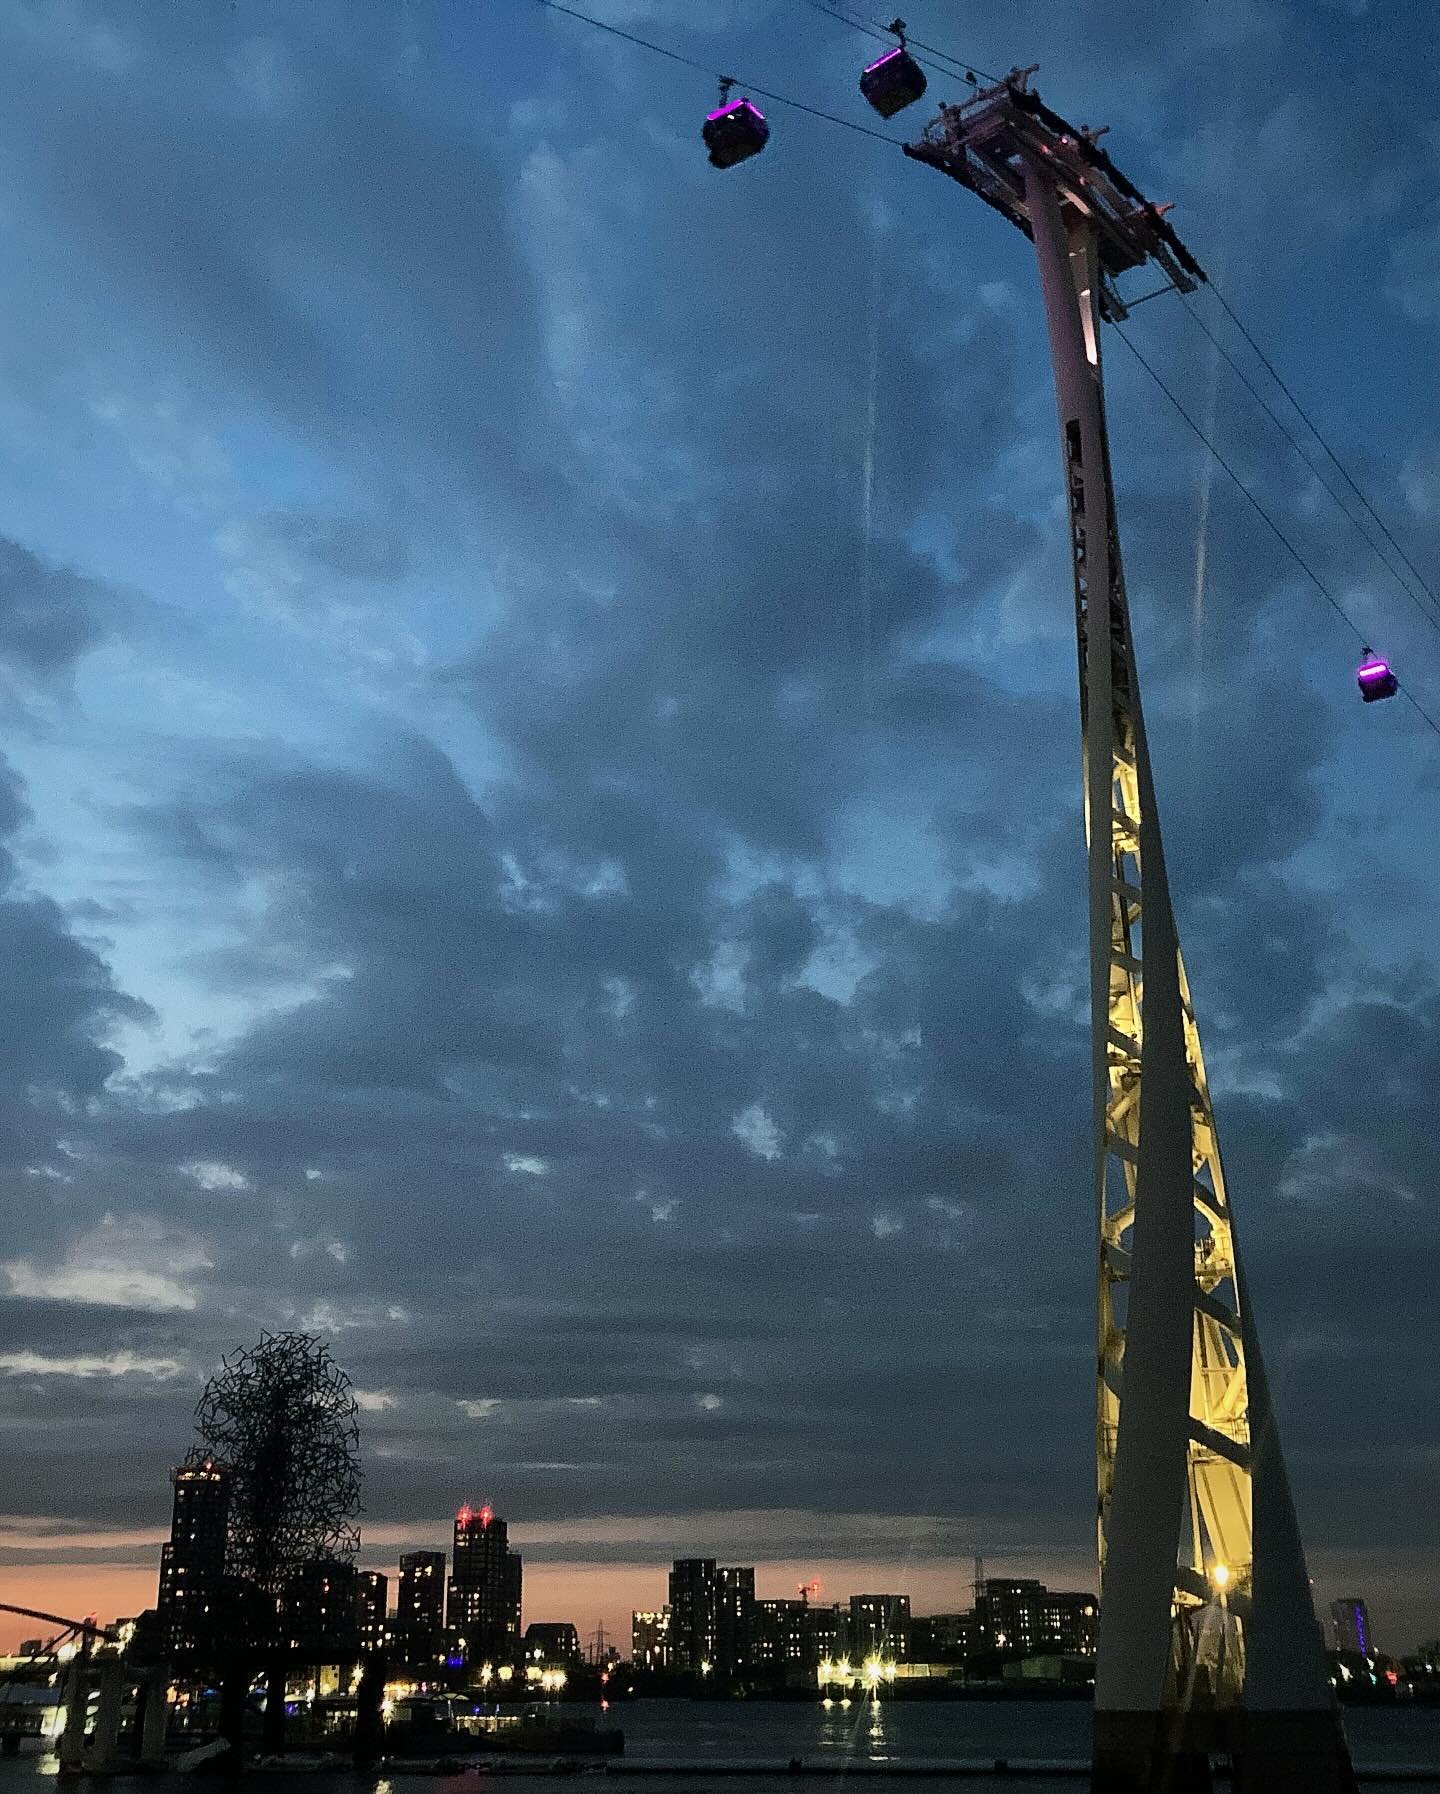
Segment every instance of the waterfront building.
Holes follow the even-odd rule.
[[[850,1652],[850,1623],[848,1607],[840,1604],[820,1606],[808,1602],[804,1618],[805,1638],[805,1668],[812,1669],[825,1661],[845,1658]]]
[[[358,1653],[361,1597],[360,1574],[352,1563],[321,1558],[302,1565],[286,1582],[282,1603],[282,1634],[292,1652],[313,1662],[337,1663],[353,1660]]]
[[[891,1662],[903,1660],[907,1654],[910,1619],[910,1600],[907,1595],[889,1594],[860,1594],[851,1596],[849,1604],[849,1651],[860,1662],[875,1656]]]
[[[921,1617],[912,1617],[910,1655],[912,1659],[945,1663],[963,1662],[981,1649],[981,1623],[973,1609],[963,1612],[942,1613]]]
[[[803,1671],[807,1666],[808,1629],[807,1625],[808,1603],[797,1599],[774,1599],[755,1601],[752,1658],[755,1668],[778,1675],[791,1671]]]
[[[400,1557],[400,1578],[394,1629],[397,1655],[401,1664],[412,1669],[430,1669],[440,1662],[444,1653],[446,1556],[443,1552],[417,1551]]]
[[[1094,1657],[1098,1647],[1099,1601],[1093,1592],[1046,1591],[1043,1611],[1045,1634],[1042,1649],[1072,1656]]]
[[[578,1630],[572,1622],[533,1622],[524,1630],[523,1655],[527,1673],[532,1667],[568,1670],[582,1665],[583,1657]]]
[[[357,1591],[357,1627],[360,1649],[367,1654],[387,1650],[390,1643],[390,1629],[388,1615],[389,1577],[382,1572],[367,1570],[359,1572]]]
[[[637,1610],[632,1612],[631,1660],[634,1669],[656,1672],[668,1670],[671,1666],[671,1609],[667,1605],[659,1610],[649,1611]]]
[[[712,1557],[675,1560],[669,1578],[669,1641],[671,1666],[677,1670],[729,1678],[747,1671],[752,1659],[755,1618],[754,1569],[749,1566],[719,1566]]]
[[[730,1567],[720,1566],[716,1575],[716,1640],[715,1661],[717,1672],[724,1677],[732,1677],[748,1670],[752,1662],[755,1615],[754,1567]]]
[[[1052,1653],[1073,1656],[1094,1656],[1097,1642],[1099,1606],[1094,1593],[1053,1591],[1035,1579],[989,1579],[978,1585],[975,1612],[978,1628],[977,1648],[1021,1655]]]
[[[669,1578],[670,1640],[672,1666],[677,1670],[708,1674],[713,1669],[717,1648],[717,1602],[718,1580],[716,1559],[711,1558],[692,1558],[674,1561]]]
[[[521,1554],[508,1549],[505,1561],[505,1599],[504,1612],[505,1634],[512,1657],[520,1644],[522,1625],[523,1567]]]
[[[473,1511],[467,1503],[457,1512],[454,1529],[452,1567],[447,1604],[448,1629],[459,1655],[468,1663],[513,1663],[520,1654],[522,1578],[521,1558],[508,1547],[508,1525],[487,1505]]]
[[[225,1566],[225,1546],[231,1494],[231,1472],[210,1459],[176,1467],[172,1473],[173,1498],[171,1536],[162,1549],[157,1604],[158,1624],[167,1655],[181,1663],[208,1655],[214,1643],[221,1618],[221,1597]]]
[[[1362,1598],[1351,1596],[1332,1601],[1330,1611],[1334,1650],[1364,1656],[1374,1655],[1375,1648],[1366,1603]]]

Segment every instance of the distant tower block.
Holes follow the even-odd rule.
[[[1234,1230],[1198,1033],[1174,924],[1142,711],[1111,480],[1101,370],[1101,320],[1126,316],[1117,279],[1144,266],[1166,286],[1187,292],[1205,277],[1169,225],[1095,144],[1099,134],[1071,127],[1028,90],[1029,69],[945,107],[906,154],[949,175],[1015,223],[1034,242],[1054,364],[1071,537],[1079,653],[1085,817],[1088,841],[1095,1181],[1099,1246],[1097,1369],[1098,1527],[1103,1588],[1096,1691],[1093,1789],[1142,1794],[1208,1787],[1208,1748],[1230,1747],[1241,1794],[1347,1794],[1355,1785],[1331,1690]]]
[[[1334,1647],[1337,1651],[1363,1656],[1373,1655],[1375,1647],[1366,1604],[1361,1597],[1352,1596],[1332,1601],[1330,1610],[1334,1641]]]

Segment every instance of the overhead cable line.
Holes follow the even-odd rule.
[[[1302,447],[1204,323],[1197,310],[1187,304],[1192,316],[1302,457],[1331,496],[1373,548],[1409,597],[1426,614],[1417,586],[1434,614],[1426,618],[1440,629],[1440,598],[1413,562],[1353,475],[1340,459],[1279,370],[1213,279],[1207,279],[1206,285],[1233,324],[1400,561],[1415,586],[1396,570],[1326,481]],[[826,0],[805,0],[812,7],[879,38],[888,35],[884,29],[854,17]],[[965,71],[973,69],[991,81],[999,80],[976,65],[907,36],[909,45],[958,64]]]
[[[1186,310],[1304,461],[1331,498],[1428,623],[1440,633],[1440,600],[1353,476],[1343,464],[1273,362],[1216,284],[1207,277],[1206,285],[1339,474],[1410,576],[1401,573],[1320,471],[1302,443],[1271,406],[1187,299]],[[1363,634],[1250,491],[1124,333],[1118,332],[1177,410],[1314,583],[1367,648]],[[813,8],[878,38],[890,35],[884,28],[855,18],[828,0],[805,0]],[[1401,687],[1411,704],[1439,734],[1440,729],[1407,688]],[[954,61],[959,59],[906,36],[908,45]],[[976,65],[961,62],[967,72]]]
[[[916,39],[907,32],[903,41],[912,54],[917,50],[925,53],[915,59],[925,64],[927,58],[936,59],[926,66],[936,66],[941,73],[968,76],[979,75],[991,82],[997,82],[1000,78],[974,63]],[[883,42],[892,42],[894,34],[890,29],[855,16],[823,0],[806,0],[806,4],[819,12]]]
[[[1114,331],[1189,428],[1197,437],[1321,595],[1365,649],[1369,645],[1364,632],[1239,475],[1132,339],[1117,322]],[[1440,724],[1419,702],[1406,685],[1399,690],[1430,728],[1440,737]]]
[[[1245,388],[1284,436],[1346,518],[1431,626],[1440,632],[1440,605],[1421,580],[1419,593],[1398,569],[1340,496],[1304,444],[1256,386],[1187,297],[1183,302],[1187,313],[1227,363]],[[1428,606],[1421,594],[1431,599]]]
[[[1211,289],[1216,299],[1330,460],[1431,602],[1440,608],[1440,599],[1425,580],[1355,479],[1338,457],[1274,364],[1219,289],[1211,282]]]
[[[901,140],[867,126],[758,85],[726,76],[716,69],[556,0],[536,0],[540,6],[588,24],[630,43],[719,80],[726,79],[764,98],[896,147],[901,147]]]
[[[1116,322],[1115,333],[1312,584],[1368,652],[1367,636],[1199,425],[1135,343]],[[1433,603],[1438,602],[1354,480],[1335,455],[1273,365],[1220,292],[1212,286],[1217,299],[1299,415]],[[703,63],[556,0],[536,0],[541,7],[581,21],[632,44],[717,79],[730,79]],[[899,139],[756,84],[734,82],[765,98],[896,147],[903,147]],[[1440,725],[1405,685],[1399,691],[1438,738]],[[1212,341],[1280,428],[1286,429],[1213,335]],[[871,27],[844,16],[819,0],[807,2],[856,29],[872,31]],[[1413,601],[1420,602],[1382,554],[1381,559]],[[1314,469],[1298,442],[1285,430],[1292,445]],[[1190,314],[1211,335],[1197,313]],[[1360,528],[1344,505],[1341,510]],[[1324,479],[1325,489],[1340,503]]]

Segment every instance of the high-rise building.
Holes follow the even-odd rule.
[[[417,1551],[400,1557],[400,1576],[395,1625],[397,1653],[402,1663],[411,1668],[433,1668],[444,1655],[446,1557],[443,1552]]]
[[[221,1600],[232,1476],[228,1468],[208,1459],[175,1468],[172,1474],[173,1496],[171,1537],[162,1549],[157,1606],[159,1628],[169,1656],[182,1661],[210,1654],[221,1620]]]
[[[807,1602],[796,1599],[757,1600],[754,1605],[753,1662],[758,1669],[772,1673],[804,1670],[807,1666]]]
[[[725,1677],[732,1677],[749,1669],[753,1656],[755,1570],[751,1566],[719,1566],[716,1575],[716,1644],[715,1661],[717,1673]]]
[[[670,1638],[672,1664],[677,1670],[705,1674],[714,1668],[717,1649],[717,1603],[718,1581],[716,1560],[708,1558],[674,1560],[669,1578]]]
[[[1098,1601],[1093,1593],[1052,1591],[1035,1579],[989,1579],[977,1585],[975,1613],[983,1649],[1024,1654],[1052,1653],[1094,1656],[1098,1631]]]
[[[1094,1657],[1098,1646],[1099,1600],[1094,1593],[1046,1590],[1042,1611],[1045,1634],[1042,1649],[1057,1650],[1059,1654]]]
[[[650,1671],[663,1671],[671,1668],[671,1609],[667,1606],[655,1611],[633,1611],[632,1616],[631,1662],[634,1668]]]
[[[467,1663],[514,1662],[520,1655],[522,1568],[520,1556],[508,1548],[508,1525],[487,1505],[473,1511],[467,1504],[457,1512],[454,1531],[452,1570],[448,1599],[448,1629],[453,1648]]]
[[[981,1647],[981,1625],[973,1609],[969,1611],[935,1614],[921,1618],[911,1617],[911,1658],[918,1660],[946,1663],[961,1662],[976,1654]]]
[[[907,1595],[887,1594],[851,1595],[849,1606],[849,1644],[852,1655],[859,1661],[874,1657],[896,1662],[907,1657],[910,1616],[910,1599]]]
[[[805,1666],[813,1669],[825,1661],[845,1658],[850,1650],[850,1627],[848,1607],[838,1604],[819,1606],[809,1602],[804,1617],[806,1645]]]
[[[353,1660],[359,1649],[360,1574],[351,1562],[323,1559],[305,1563],[287,1580],[282,1603],[283,1633],[292,1651],[314,1662],[337,1662]]]
[[[1331,1602],[1330,1609],[1334,1647],[1338,1651],[1365,1656],[1374,1655],[1375,1648],[1365,1601],[1358,1597],[1346,1597]]]
[[[388,1600],[389,1578],[382,1572],[368,1570],[359,1572],[357,1595],[357,1625],[360,1648],[363,1653],[374,1653],[387,1649],[390,1641],[390,1631],[388,1619]]]

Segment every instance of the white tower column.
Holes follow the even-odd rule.
[[[1209,1787],[1209,1750],[1229,1747],[1243,1794],[1346,1794],[1355,1786],[1311,1606],[1306,1568],[1236,1243],[1200,1040],[1172,910],[1123,575],[1106,431],[1101,352],[1101,319],[1125,315],[1117,279],[1142,266],[1183,292],[1205,277],[1166,222],[1095,144],[1098,135],[1069,126],[1030,92],[1024,70],[958,106],[947,106],[906,154],[944,172],[1006,216],[1034,242],[1052,353],[1071,534],[1079,660],[1089,904],[1095,1193],[1098,1232],[1097,1509],[1102,1608],[1096,1678],[1094,1788],[1107,1794],[1161,1794]]]
[[[1055,184],[1040,158],[1027,156],[1025,193],[1049,328],[1071,516],[1081,683],[1092,990],[1092,1085],[1099,1248],[1097,1447],[1102,1600],[1095,1703],[1097,1787],[1146,1787],[1165,1777],[1203,1783],[1207,1748],[1229,1737],[1239,1746],[1238,1785],[1255,1789],[1346,1787],[1324,1656],[1255,1331],[1249,1317],[1199,1044],[1171,906],[1120,556],[1103,402],[1099,256],[1094,228],[1072,207],[1068,226]],[[1233,1666],[1243,1688],[1197,1681],[1187,1614],[1220,1580],[1240,1616],[1245,1655]],[[1244,1700],[1238,1727],[1209,1722]]]
[[[1158,1712],[1166,1702],[1177,1524],[1186,1492],[1194,1266],[1189,1090],[1175,937],[1135,671],[1110,484],[1101,379],[1096,249],[1088,231],[1066,232],[1057,195],[1041,168],[1030,162],[1026,189],[1054,361],[1075,563],[1089,877],[1095,1168],[1100,1244],[1101,1387],[1098,1406],[1101,1531],[1105,1576],[1095,1699],[1099,1710]],[[1118,1378],[1107,1364],[1119,1326],[1115,1285],[1126,1285],[1123,1370],[1125,1426],[1118,1424]],[[1121,1265],[1107,1238],[1118,1201],[1128,1213]]]

